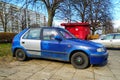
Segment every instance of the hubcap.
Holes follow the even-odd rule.
[[[23,58],[24,56],[24,54],[22,52],[18,52],[18,58]]]
[[[78,56],[74,59],[74,60],[77,65],[79,65],[83,64],[83,60],[82,57]]]

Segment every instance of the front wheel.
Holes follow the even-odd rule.
[[[77,52],[73,54],[71,58],[71,63],[74,67],[79,69],[83,69],[87,67],[88,67],[89,63],[89,61],[88,57],[85,53],[81,52]]]
[[[27,57],[25,53],[22,49],[17,49],[15,53],[16,59],[20,61],[24,61],[28,58]]]

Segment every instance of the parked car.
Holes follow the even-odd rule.
[[[89,41],[82,40],[78,39],[71,34],[71,33],[66,30],[61,28],[47,27],[43,27],[41,28],[28,28],[24,30],[15,36],[13,40],[12,47],[13,56],[16,57],[17,60],[23,61],[27,59],[29,57],[42,58],[53,59],[58,60],[71,62],[72,65],[76,68],[86,68],[91,64],[102,64],[107,62],[108,54],[108,53],[105,47],[101,44],[96,43]]]
[[[110,48],[120,48],[120,33],[110,33],[112,34],[108,34],[104,36],[102,36],[104,37],[99,39],[93,40],[91,40],[91,41],[103,44],[105,47]]]

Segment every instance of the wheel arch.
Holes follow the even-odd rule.
[[[16,47],[13,52],[13,57],[17,57],[15,55],[16,50],[21,49],[24,51],[25,51],[25,55],[26,53],[27,52],[23,49],[25,48],[20,47]]]
[[[69,56],[69,61],[71,61],[71,58],[74,53],[78,52],[82,52],[86,55],[88,55],[87,56],[89,60],[89,56],[90,55],[86,54],[88,53],[82,50],[75,50],[71,52]]]

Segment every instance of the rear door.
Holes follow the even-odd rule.
[[[112,41],[112,47],[115,48],[120,48],[120,34],[116,34],[115,33],[114,38]]]
[[[41,28],[34,28],[30,29],[27,33],[24,34],[26,35],[23,35],[20,41],[20,43],[25,49],[30,56],[40,56],[41,54],[40,49],[41,51],[41,45],[40,47],[41,42],[40,37]]]

